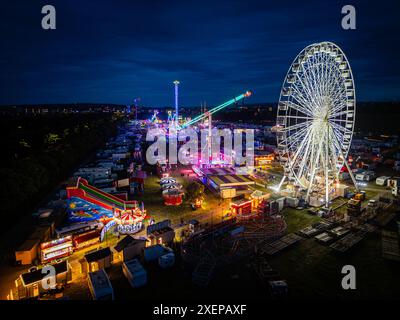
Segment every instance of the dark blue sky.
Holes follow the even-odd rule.
[[[173,104],[172,80],[181,80],[180,100],[182,105],[199,105],[203,99],[210,105],[222,102],[248,89],[253,90],[254,95],[249,102],[276,101],[279,97],[280,87],[291,61],[304,46],[319,41],[331,41],[337,43],[347,55],[354,73],[358,100],[391,100],[400,98],[400,30],[398,1],[271,1],[217,0],[209,1],[139,0],[113,1],[109,0],[61,1],[8,0],[1,3],[0,104],[94,102],[130,104],[135,96],[140,96],[144,105],[164,106]],[[52,3],[57,9],[57,29],[53,31],[41,30],[41,6]],[[342,30],[341,25],[341,7],[346,4],[353,4],[357,11],[357,30]]]

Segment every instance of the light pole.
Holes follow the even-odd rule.
[[[175,100],[175,109],[176,125],[178,128],[179,123],[179,119],[178,100],[178,89],[180,82],[177,80],[176,80],[172,83],[174,84]]]

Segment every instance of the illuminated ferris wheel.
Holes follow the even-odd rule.
[[[294,60],[288,71],[284,81],[280,96],[277,114],[277,140],[279,156],[284,169],[285,177],[295,182],[294,184],[307,191],[306,198],[307,200],[312,192],[324,194],[325,204],[328,205],[341,169],[346,166],[354,182],[354,178],[346,160],[350,147],[354,128],[356,101],[354,81],[350,65],[343,51],[336,44],[329,42],[322,42],[310,45],[303,49]]]

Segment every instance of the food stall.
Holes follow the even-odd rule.
[[[71,255],[73,252],[73,245],[72,236],[68,236],[45,242],[41,243],[40,247],[40,251],[41,263],[47,263],[53,260],[65,257]]]

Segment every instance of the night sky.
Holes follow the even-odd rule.
[[[288,1],[244,1],[228,0],[198,1],[148,0],[112,1],[96,0],[74,1],[66,0],[60,1],[9,0],[1,2],[0,104],[22,104],[87,102],[131,104],[134,97],[140,96],[145,106],[165,106],[173,104],[173,79],[181,80],[180,103],[187,106],[198,105],[205,100],[210,105],[220,103],[249,89],[255,93],[249,102],[274,102],[278,99],[282,82],[293,59],[306,45],[320,41],[331,41],[337,43],[347,55],[353,70],[358,100],[398,100],[400,96],[400,44],[399,1]],[[341,25],[341,7],[346,4],[353,4],[357,11],[357,30],[342,30]],[[43,30],[41,26],[41,7],[46,4],[55,5],[57,12],[57,30]]]

